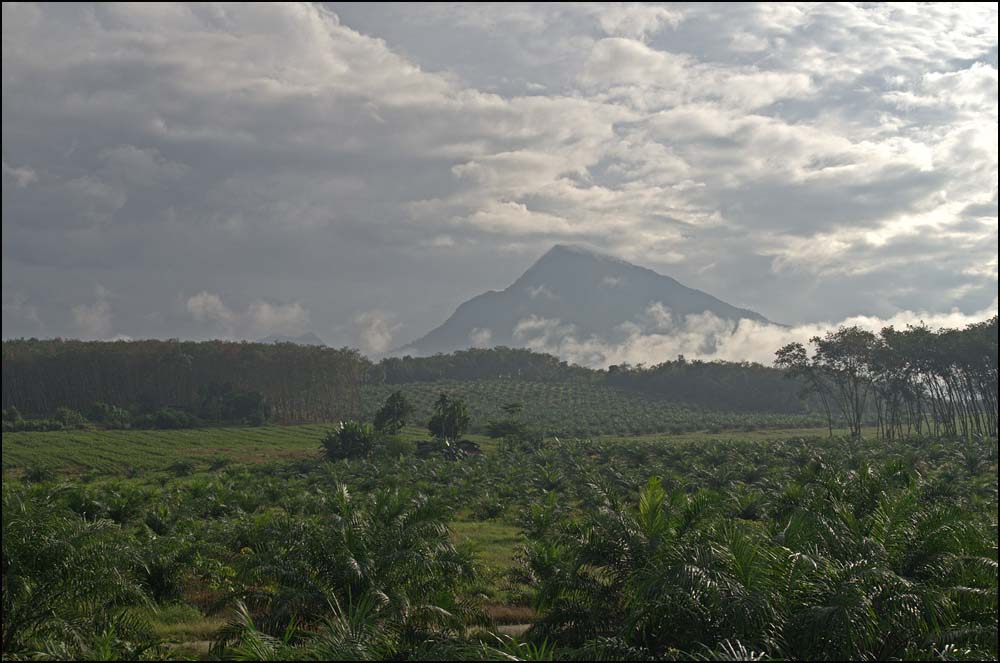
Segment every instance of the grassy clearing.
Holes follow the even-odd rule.
[[[167,643],[184,643],[210,640],[221,627],[225,625],[226,620],[220,616],[206,616],[194,606],[181,603],[163,606],[155,610],[149,609],[137,610],[136,615],[148,621],[156,635]]]
[[[241,427],[221,427],[179,430],[84,430],[4,433],[2,449],[2,467],[5,475],[19,475],[29,468],[68,474],[98,473],[103,474],[132,474],[166,470],[179,461],[191,462],[190,472],[209,471],[224,463],[257,463],[319,456],[320,441],[333,424],[309,424],[288,426]],[[428,438],[427,430],[409,426],[401,434],[402,439],[410,441]],[[495,442],[483,436],[468,435],[488,452],[495,447]]]
[[[459,520],[450,523],[455,544],[469,544],[480,562],[493,569],[504,571],[514,567],[514,557],[517,546],[524,542],[520,527],[496,521]]]
[[[2,466],[5,475],[19,475],[29,469],[68,474],[98,473],[102,475],[133,474],[155,471],[166,471],[180,461],[191,464],[186,470],[191,473],[211,471],[226,463],[256,463],[314,457],[318,457],[320,441],[333,424],[309,424],[305,425],[248,427],[221,427],[179,430],[84,430],[6,433],[3,437]],[[625,435],[601,435],[592,439],[616,441],[672,442],[705,441],[719,439],[770,440],[786,439],[823,434],[823,428],[789,428],[743,432],[721,432],[697,431],[674,434],[656,433],[637,436]],[[410,426],[402,431],[401,438],[408,441],[428,439],[426,429]],[[471,434],[464,437],[479,443],[486,453],[493,453],[497,442],[483,435]]]
[[[34,468],[72,472],[96,471],[111,473],[134,471],[163,470],[181,458],[207,469],[217,457],[222,457],[234,462],[260,462],[315,454],[320,440],[330,426],[313,424],[300,426],[228,427],[163,431],[157,430],[92,430],[6,433],[3,440],[2,461],[4,473],[17,469]]]

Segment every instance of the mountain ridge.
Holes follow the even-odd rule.
[[[651,329],[658,333],[667,333],[688,316],[709,313],[727,322],[747,319],[773,325],[766,317],[751,310],[737,307],[700,290],[690,288],[670,277],[611,255],[577,245],[555,244],[504,290],[489,290],[462,302],[445,322],[418,339],[394,351],[424,354],[445,353],[467,348],[503,345],[511,347],[538,347],[551,338],[570,335],[578,339],[597,337],[610,342],[636,328]]]

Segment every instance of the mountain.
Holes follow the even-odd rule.
[[[267,344],[286,343],[290,343],[307,346],[326,346],[325,342],[312,332],[308,332],[299,336],[270,335],[259,340],[258,342]]]
[[[617,258],[570,245],[555,245],[519,278],[503,291],[488,291],[461,304],[452,316],[440,326],[399,351],[414,354],[431,354],[478,346],[540,347],[548,337],[570,335],[580,341],[595,337],[612,342],[638,329],[643,332],[667,334],[685,324],[688,315],[710,313],[725,321],[751,320],[770,323],[765,317],[753,311],[735,307],[708,294],[685,286],[674,279]]]

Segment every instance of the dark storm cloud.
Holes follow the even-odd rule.
[[[418,336],[475,293],[505,286],[553,242],[584,241],[784,322],[835,320],[862,313],[889,317],[901,309],[979,312],[996,297],[996,6],[660,5],[105,5],[3,5],[3,335],[249,337],[313,330],[329,342],[379,351]]]

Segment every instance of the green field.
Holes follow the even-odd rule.
[[[306,458],[320,458],[320,441],[334,424],[308,424],[289,426],[236,427],[220,427],[174,430],[81,430],[4,433],[2,449],[3,473],[16,473],[32,468],[68,473],[133,474],[139,472],[168,470],[178,462],[192,465],[184,469],[185,474],[216,469],[223,463],[255,463]],[[428,439],[427,430],[409,426],[400,433],[403,440]],[[480,435],[471,434],[467,437],[489,449],[494,442]]]
[[[392,391],[401,390],[414,406],[413,424],[403,431],[404,440],[426,439],[428,434],[421,424],[431,417],[433,404],[442,391],[466,400],[473,426],[469,438],[489,447],[493,443],[482,435],[489,420],[504,418],[500,406],[514,401],[524,404],[522,420],[548,437],[672,439],[708,439],[721,436],[777,437],[816,434],[824,423],[814,415],[728,412],[705,410],[622,389],[579,382],[548,383],[507,380],[468,380],[368,386],[362,390],[362,419],[368,422]],[[192,472],[217,466],[221,462],[260,462],[316,456],[321,438],[333,424],[307,424],[303,425],[247,427],[213,427],[173,430],[110,430],[92,429],[5,433],[2,456],[4,474],[30,468],[68,472],[97,472],[130,473],[165,469],[179,462]]]
[[[460,397],[467,402],[474,427],[482,431],[489,420],[503,418],[501,406],[512,401],[524,404],[523,419],[547,435],[587,437],[602,435],[632,436],[651,433],[676,433],[706,430],[715,431],[821,427],[825,421],[818,415],[723,411],[700,408],[666,400],[651,394],[584,382],[537,382],[498,379],[427,382],[390,385],[369,385],[362,389],[362,419],[370,420],[389,394],[399,389],[414,406],[416,421],[426,421],[431,415],[433,404],[441,392]]]
[[[132,641],[154,643],[153,657],[207,658],[250,596],[254,625],[235,626],[245,639],[261,628],[275,638],[251,656],[232,642],[226,656],[254,660],[313,655],[309,629],[284,649],[279,642],[291,608],[299,619],[322,620],[330,594],[365,586],[391,597],[403,590],[423,600],[423,586],[400,587],[394,568],[407,563],[406,576],[433,583],[436,600],[460,621],[448,627],[416,617],[393,617],[422,630],[391,645],[418,648],[436,641],[433,658],[538,658],[529,650],[557,636],[562,657],[633,658],[629,649],[613,655],[592,650],[565,627],[585,619],[587,639],[608,632],[628,635],[637,593],[647,590],[631,581],[604,585],[616,572],[639,578],[651,567],[683,574],[646,578],[670,604],[651,603],[666,618],[688,605],[705,605],[706,617],[687,615],[687,631],[654,631],[688,657],[714,638],[720,623],[730,636],[767,619],[794,637],[800,628],[823,629],[827,601],[853,612],[886,600],[938,611],[947,628],[902,611],[860,633],[850,631],[861,617],[836,623],[840,641],[748,641],[745,646],[789,658],[833,652],[846,659],[882,656],[888,634],[905,632],[890,654],[923,653],[922,637],[963,657],[995,656],[997,456],[996,440],[848,440],[811,429],[576,439],[550,437],[537,449],[502,447],[478,436],[486,454],[457,460],[418,456],[403,446],[394,454],[329,462],[320,457],[318,441],[328,425],[169,431],[81,431],[4,434],[4,550],[19,568],[72,585],[82,571],[111,586],[131,578],[152,603],[125,603],[128,612],[90,613],[91,585],[73,606],[75,620],[93,620],[94,633],[69,655],[50,650],[52,658],[137,657]],[[67,625],[49,616],[40,634],[21,629],[23,647],[57,645]],[[695,563],[711,565],[711,591],[684,584]],[[785,560],[816,559],[790,588]],[[65,605],[63,596],[33,593],[34,601]],[[405,441],[426,438],[426,431],[411,426],[401,436]],[[335,628],[322,643],[349,646]],[[33,604],[20,598],[8,606],[22,614]],[[765,604],[752,597],[757,582],[767,594]],[[473,629],[489,629],[485,651]],[[728,657],[724,642],[705,656]],[[358,655],[336,648],[338,658]],[[753,613],[732,613],[730,604]]]
[[[5,475],[15,475],[31,469],[73,474],[133,474],[150,471],[172,471],[185,474],[209,471],[229,463],[256,463],[319,457],[320,441],[333,424],[307,424],[290,426],[222,427],[176,430],[81,430],[4,433],[2,449],[2,467]],[[734,431],[712,432],[704,430],[673,434],[655,433],[636,436],[608,435],[593,436],[594,440],[658,443],[666,441],[685,442],[735,438],[747,440],[776,440],[823,434],[825,430],[813,428],[758,429],[752,432]],[[425,429],[409,425],[399,436],[405,441],[421,440],[430,437]],[[496,441],[473,432],[465,437],[479,443],[488,454],[495,449]]]

